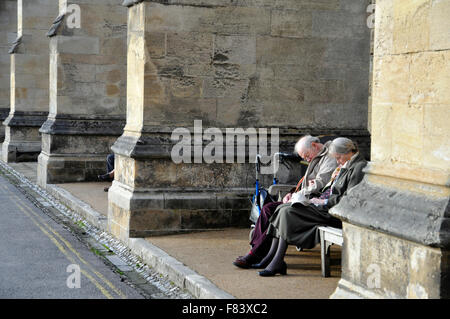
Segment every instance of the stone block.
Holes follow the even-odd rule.
[[[390,119],[393,106],[389,104],[374,104],[371,120],[372,124],[372,130],[371,132],[373,141],[371,145],[371,161],[378,161],[382,162],[387,161],[391,158],[392,150],[392,143],[391,139],[393,127],[390,123]]]
[[[377,1],[376,6],[377,13],[375,16],[375,24],[374,28],[378,31],[374,33],[374,55],[381,56],[381,55],[390,54],[394,52],[393,48],[394,44],[394,25],[395,21],[392,19],[394,12],[394,1],[384,0],[380,0],[382,1]]]
[[[430,0],[415,0],[408,2],[402,1],[394,2],[394,17],[393,42],[393,53],[398,54],[412,52],[425,51],[429,49],[430,45]]]
[[[450,145],[448,137],[449,132],[447,128],[447,132],[443,135],[438,135],[424,134],[423,139],[423,147],[422,151],[423,155],[423,161],[426,161],[429,167],[439,172],[443,172],[448,171],[448,162],[450,158]],[[445,177],[445,173],[441,175]],[[449,106],[446,106],[448,111]],[[437,123],[443,120],[438,120]],[[445,129],[443,126],[441,129]]]
[[[313,112],[315,126],[326,129],[333,125],[334,128],[347,129],[351,127],[355,129],[366,129],[368,120],[366,111],[367,109],[367,104],[332,104],[334,103],[323,104],[319,103],[319,104],[314,105]]]
[[[112,37],[105,38],[100,40],[100,48],[99,52],[101,55],[112,56],[122,56],[124,57],[124,61],[126,60],[127,50],[127,39],[125,34],[124,36]]]
[[[167,37],[165,32],[145,32],[145,36],[146,46],[148,48],[148,52],[151,58],[156,58],[154,59],[162,58],[166,56],[166,48],[167,46],[166,41]]]
[[[359,12],[350,14],[344,11],[335,12],[335,11],[312,11],[311,36],[319,38],[329,38],[338,39],[342,38],[357,39],[367,39],[370,30],[367,26],[367,20],[365,12],[367,8],[365,7],[362,0],[353,6],[359,8]]]
[[[214,38],[214,51],[212,59],[212,63],[217,65],[230,64],[238,65],[241,70],[247,69],[247,72],[241,75],[241,78],[245,78],[250,76],[255,72],[256,62],[256,38],[253,36],[241,36],[229,35],[223,36],[219,35]]]
[[[326,40],[326,47],[324,51],[323,59],[322,61],[330,63],[348,63],[350,60],[354,63],[363,63],[367,65],[369,64],[370,50],[369,42],[367,39],[359,38],[331,38]]]
[[[431,1],[430,14],[430,50],[446,50],[450,49],[450,19],[448,18],[450,15],[450,4],[445,1],[440,1],[435,0]]]
[[[57,36],[57,49],[59,53],[78,54],[87,54],[85,55],[100,54],[100,40],[98,37],[78,36]]]
[[[304,100],[308,105],[322,103],[339,103],[350,102],[351,100],[345,98],[345,83],[341,80],[320,80],[322,81],[308,82],[304,84]]]
[[[318,63],[312,63],[312,59],[306,59],[296,62],[298,63],[282,64],[267,64],[257,65],[257,76],[262,79],[267,80],[272,80],[276,81],[281,80],[288,80],[297,82],[310,81],[314,81],[321,78],[334,79],[330,77],[321,77],[321,70],[324,64]],[[319,54],[317,57],[320,58]]]
[[[256,50],[257,56],[256,61],[258,65],[263,64],[304,64],[310,65],[319,61],[322,60],[326,45],[326,41],[321,39],[308,38],[304,39],[287,38],[263,36],[258,36],[256,40]]]
[[[446,51],[428,52],[424,52],[411,55],[410,68],[410,103],[417,104],[450,104],[450,93],[448,89],[448,84],[450,80],[450,67],[448,60],[450,57],[450,51]]]
[[[423,137],[422,133],[423,121],[423,107],[416,105],[399,105],[394,106],[390,116],[390,120],[392,127],[392,161],[398,161],[415,165],[420,165],[423,161],[422,153],[423,145]]]
[[[49,75],[49,64],[48,55],[14,54],[14,61],[11,61],[11,65],[13,65],[12,72],[17,75],[18,74],[37,74],[43,76]]]
[[[180,213],[175,211],[169,210],[154,210],[148,209],[144,211],[132,211],[130,214],[129,224],[130,230],[130,237],[142,237],[142,234],[148,234],[152,231],[167,231],[180,230]]]
[[[167,33],[167,56],[176,56],[183,59],[185,63],[193,62],[200,63],[210,62],[211,58],[212,51],[213,45],[213,35],[206,33],[194,33],[179,32],[175,33]]]
[[[271,21],[271,35],[274,36],[304,38],[312,37],[313,15],[313,11],[307,10],[296,11],[280,10],[272,10]]]
[[[165,193],[164,198],[164,208],[170,210],[188,210],[192,211],[197,210],[209,210],[214,211],[217,207],[216,197],[214,193],[203,193],[184,192],[180,193]]]
[[[374,59],[373,84],[373,105],[375,106],[388,103],[408,104],[410,97],[410,79],[409,74],[403,71],[410,68],[410,58],[406,55],[394,55],[390,56],[376,57]]]
[[[423,129],[424,137],[441,137],[440,142],[436,143],[437,145],[441,144],[449,133],[448,124],[448,116],[450,108],[448,104],[428,104],[423,106]]]

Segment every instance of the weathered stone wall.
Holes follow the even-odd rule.
[[[62,21],[50,39],[50,98],[48,119],[41,128],[42,136],[42,152],[39,157],[38,181],[42,185],[49,183],[96,180],[98,174],[104,174],[106,169],[106,156],[111,152],[110,147],[121,133],[125,124],[126,102],[126,25],[127,13],[120,1],[90,1],[75,0],[71,1],[60,1],[59,6],[60,15],[66,12]],[[58,3],[53,4],[58,9]]]
[[[332,213],[344,220],[345,233],[342,280],[334,296],[345,297],[356,295],[367,297],[426,298],[450,298],[449,264],[450,232],[449,224],[450,181],[450,127],[447,122],[450,115],[450,19],[450,1],[419,0],[415,1],[402,1],[377,0],[374,52],[371,158],[364,181],[354,188],[338,206],[332,209]],[[379,267],[379,286],[369,285],[362,274]]]
[[[18,37],[22,40],[10,56],[11,70],[11,90],[10,113],[5,122],[5,140],[2,146],[3,161],[35,160],[40,152],[41,146],[39,128],[45,120],[48,110],[49,97],[48,80],[49,73],[48,44],[45,34],[58,9],[52,10],[53,0],[43,0],[29,1],[17,0],[17,23]]]
[[[290,152],[299,136],[306,133],[344,135],[357,139],[366,151],[368,147],[367,117],[370,31],[366,24],[368,1],[309,0],[293,1],[159,1],[130,2],[128,26],[128,57],[127,122],[123,135],[112,147],[117,156],[115,181],[109,192],[109,221],[111,229],[120,237],[143,236],[158,232],[242,225],[248,221],[248,195],[254,184],[254,157],[244,163],[208,163],[196,162],[195,153],[189,159],[190,163],[175,164],[169,155],[175,142],[170,139],[173,129],[183,127],[193,131],[194,120],[201,120],[204,129],[217,127],[224,133],[226,128],[280,128],[280,149]]]
[[[327,133],[334,130],[367,130],[367,110],[370,31],[366,24],[366,9],[369,1],[340,1],[336,0],[306,1],[288,1],[169,1],[170,6],[149,2],[141,17],[132,17],[138,24],[139,18],[145,19],[145,41],[148,66],[145,72],[145,105],[153,110],[147,113],[146,123],[192,126],[194,119],[202,119],[205,124],[216,127],[272,127],[321,130]]]
[[[10,96],[11,92],[10,87],[10,57],[8,52],[17,35],[17,1],[5,1],[0,1],[0,143],[2,143],[4,139],[4,133],[5,129],[2,123],[6,118],[10,110]]]

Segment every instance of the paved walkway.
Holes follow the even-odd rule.
[[[261,299],[268,298],[294,299],[307,298],[326,299],[333,293],[340,277],[340,247],[334,245],[331,249],[332,262],[339,265],[331,265],[331,278],[321,278],[320,261],[320,246],[298,253],[294,247],[289,247],[286,259],[288,266],[288,275],[265,278],[258,276],[257,271],[252,269],[246,270],[235,267],[232,262],[236,257],[245,254],[249,248],[248,241],[249,229],[226,228],[222,230],[176,235],[152,237],[146,238],[146,241],[159,248],[198,274],[208,279],[220,289],[237,298]],[[98,212],[102,216],[107,217],[107,193],[102,190],[108,183],[70,183],[57,185]],[[36,163],[20,163],[10,165],[16,170],[22,173],[30,180],[34,179],[35,170],[32,166]]]

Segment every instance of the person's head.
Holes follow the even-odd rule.
[[[314,137],[310,135],[306,135],[299,139],[296,144],[294,149],[297,154],[302,158],[308,162],[311,162],[312,159],[317,156],[322,149],[324,145],[320,143],[320,139],[318,137]]]
[[[358,152],[358,149],[356,143],[349,139],[344,137],[341,137],[334,139],[330,145],[329,150],[330,154],[335,157],[338,164],[343,165],[349,160],[350,160],[352,156]]]

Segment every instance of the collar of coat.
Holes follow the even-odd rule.
[[[360,153],[358,152],[356,152],[342,167],[342,168],[347,169],[353,166],[353,164],[360,161],[364,159]]]
[[[323,145],[322,149],[321,150],[311,161],[312,162],[317,158],[319,158],[327,154],[329,149],[329,145],[331,144],[331,141],[329,141],[324,144]]]

